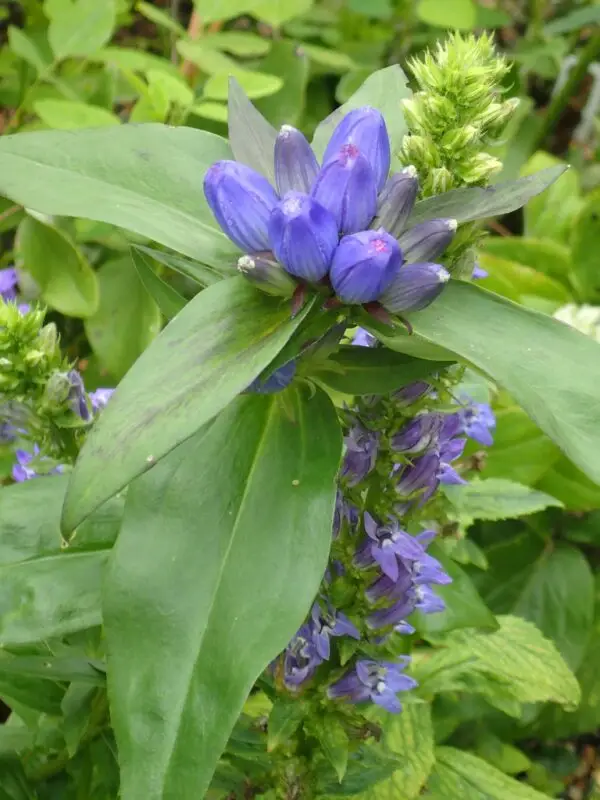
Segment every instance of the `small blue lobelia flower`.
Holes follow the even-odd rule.
[[[0,297],[7,301],[14,300],[17,294],[16,289],[18,282],[18,278],[16,270],[11,267],[3,269],[0,269]]]
[[[358,660],[354,669],[348,672],[328,689],[328,696],[332,698],[345,698],[354,703],[359,703],[371,701],[391,712],[398,713],[403,709],[396,695],[398,692],[412,689],[418,684],[415,680],[403,674],[403,671],[410,662],[409,657],[402,657],[397,662],[377,661],[366,659]]]
[[[428,306],[439,295],[450,278],[450,274],[443,266],[433,263],[425,262],[407,264],[401,268],[397,275],[380,297],[380,301],[384,308],[392,313],[402,313],[421,310]]]
[[[488,404],[470,401],[459,410],[457,415],[460,421],[462,432],[475,441],[485,446],[489,446],[493,445],[493,437],[491,431],[495,429],[496,425],[496,421],[495,416],[491,408]]]
[[[92,404],[92,408],[95,413],[97,413],[105,407],[115,391],[113,388],[99,388],[88,395]]]
[[[428,383],[424,381],[418,381],[401,388],[392,394],[392,396],[396,404],[402,407],[411,405],[426,397],[432,391],[433,387]]]
[[[391,151],[389,138],[384,119],[381,113],[373,107],[366,106],[354,110],[345,115],[335,129],[325,151],[323,165],[336,158],[341,148],[347,145],[353,145],[366,159],[370,165],[375,177],[376,186],[378,193],[382,189],[388,176],[391,158]]]
[[[437,444],[444,424],[444,415],[437,413],[420,413],[407,423],[391,440],[391,447],[394,451],[409,454],[419,453]]]
[[[357,507],[349,500],[345,497],[342,491],[338,488],[336,494],[333,525],[333,537],[337,538],[344,522],[348,523],[350,531],[354,532],[359,522],[359,512]]]
[[[334,217],[317,201],[305,194],[295,191],[289,191],[281,202],[276,205],[271,214],[268,226],[269,237],[272,249],[277,259],[292,276],[311,282],[317,282],[328,273],[332,258],[338,244],[338,231]]]
[[[290,385],[295,376],[297,367],[295,360],[288,362],[278,369],[265,379],[256,378],[247,388],[245,392],[260,394],[274,394],[282,391]]]
[[[359,327],[356,332],[352,340],[351,344],[355,346],[369,347],[373,347],[377,345],[378,340],[373,334],[369,333],[366,329]]]
[[[426,453],[417,458],[410,464],[400,467],[399,472],[399,479],[396,485],[397,492],[401,495],[407,497],[417,492],[425,491],[428,497],[437,489],[439,483],[438,474],[440,467],[440,455],[436,450]]]
[[[483,268],[477,262],[473,268],[471,278],[474,280],[480,280],[485,278],[489,275],[488,271]]]
[[[375,215],[377,207],[377,192],[375,176],[369,162],[356,146],[351,143],[342,146],[336,156],[325,163],[320,171],[312,191],[312,196],[334,216],[340,234],[349,234],[362,231],[368,227]]]
[[[84,421],[89,421],[92,417],[88,404],[87,396],[82,378],[77,370],[70,370],[67,375],[68,380],[70,385],[68,393],[67,402],[72,411],[76,414]]]
[[[363,567],[368,566],[376,562],[384,573],[394,582],[399,578],[399,565],[398,558],[404,557],[410,560],[418,559],[424,552],[421,544],[413,537],[401,529],[397,521],[393,520],[383,525],[378,523],[368,511],[364,513],[364,523],[365,531],[369,539],[357,552],[355,559],[356,564]]]
[[[319,171],[319,164],[309,143],[301,132],[289,125],[283,125],[275,141],[274,160],[276,186],[281,198],[291,191],[310,193]]]
[[[331,282],[337,296],[344,302],[350,304],[363,304],[377,300],[396,278],[401,267],[402,254],[396,240],[381,228],[375,231],[365,231],[343,237],[334,253],[330,274]]]
[[[318,666],[323,662],[317,651],[310,626],[305,623],[299,630],[286,649],[284,656],[283,673],[284,682],[288,688],[296,688],[311,677]]]
[[[204,190],[207,201],[220,226],[230,239],[243,250],[248,253],[252,253],[269,250],[268,225],[270,215],[279,199],[267,179],[245,165],[234,161],[223,160],[212,165],[207,172],[204,181]]]
[[[372,470],[376,462],[379,445],[379,437],[378,433],[370,430],[357,421],[344,439],[346,451],[342,467],[341,474],[349,486],[354,486],[361,482]]]
[[[62,473],[63,469],[61,464],[46,472],[39,473],[29,464],[38,458],[40,452],[38,445],[34,445],[32,453],[21,449],[15,451],[17,462],[12,469],[12,476],[15,482],[23,482],[41,476],[49,474],[57,474]],[[43,457],[40,461],[46,461]]]
[[[320,658],[326,660],[330,659],[330,637],[349,636],[355,639],[360,640],[360,634],[357,628],[343,613],[337,611],[329,604],[324,612],[319,603],[315,603],[312,608],[310,625],[316,650]]]

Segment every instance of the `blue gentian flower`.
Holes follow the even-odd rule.
[[[280,392],[289,386],[295,377],[297,367],[296,362],[293,360],[288,362],[278,369],[265,379],[256,378],[245,391],[249,393],[264,394],[271,394]]]
[[[377,223],[392,235],[398,235],[404,231],[418,195],[419,185],[416,169],[412,166],[405,168],[400,172],[390,177],[386,183],[378,199]]]
[[[0,269],[0,297],[7,301],[14,300],[17,294],[16,288],[18,283],[18,278],[16,270],[11,267],[8,268]]]
[[[360,639],[360,633],[354,624],[342,613],[334,609],[329,603],[324,611],[319,603],[315,603],[312,608],[310,625],[316,650],[320,658],[326,660],[330,659],[330,637],[350,636],[355,639]]]
[[[337,295],[343,302],[351,304],[363,304],[377,300],[396,278],[402,263],[402,254],[396,240],[381,228],[376,231],[364,231],[343,237],[333,256],[330,274],[331,283]]]
[[[391,151],[389,138],[384,119],[379,111],[369,106],[365,106],[354,110],[345,115],[336,128],[326,148],[323,160],[323,165],[336,158],[341,148],[348,145],[352,145],[365,157],[372,169],[375,179],[377,191],[381,191],[388,176],[391,158]]]
[[[319,165],[310,145],[302,133],[289,125],[283,125],[276,139],[274,153],[275,178],[278,194],[283,198],[290,190],[308,194],[312,189],[319,171]]]
[[[328,689],[328,695],[332,698],[345,698],[354,703],[361,703],[369,700],[393,713],[398,713],[403,709],[396,693],[414,688],[417,684],[415,680],[402,673],[411,661],[408,657],[402,657],[397,662],[377,661],[366,659],[358,660],[354,668]]]
[[[404,254],[405,258],[409,263],[422,262],[428,262],[441,255],[453,239],[457,229],[457,220],[450,218],[439,218],[430,220],[413,226],[399,238],[399,244]]]
[[[396,488],[399,495],[407,497],[417,492],[422,492],[426,490],[428,498],[436,490],[439,484],[440,454],[435,450],[427,452],[415,459],[411,463],[397,468],[398,478]]]
[[[402,267],[387,289],[381,295],[380,300],[385,309],[393,313],[403,313],[421,310],[428,306],[441,292],[446,284],[450,279],[450,274],[443,266],[433,263],[426,262],[408,264]]]

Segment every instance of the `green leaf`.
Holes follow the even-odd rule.
[[[413,702],[404,705],[402,713],[397,715],[383,714],[377,713],[376,718],[383,730],[383,745],[401,760],[402,767],[394,772],[391,777],[375,785],[365,792],[360,794],[357,800],[413,800],[419,796],[434,764],[434,740],[430,704]]]
[[[70,681],[96,686],[105,686],[105,675],[91,664],[87,659],[71,657],[56,657],[49,655],[47,656],[12,656],[0,657],[0,676],[20,675],[31,677],[37,677],[47,680],[63,682]]]
[[[278,29],[284,23],[309,11],[314,4],[314,0],[253,0],[249,9],[252,15],[258,19]]]
[[[118,225],[213,266],[232,263],[239,252],[217,227],[202,193],[202,177],[212,162],[231,157],[227,143],[219,137],[204,131],[151,124],[72,132],[47,131],[2,137],[0,141],[0,193],[23,206],[51,215],[84,217]]]
[[[561,281],[566,281],[571,268],[571,256],[568,248],[550,239],[540,239],[512,236],[504,237],[490,237],[482,243],[483,251],[497,257],[521,264]]]
[[[455,631],[446,638],[445,644],[459,652],[464,659],[470,659],[469,668],[489,673],[498,681],[504,682],[516,699],[523,703],[531,703],[551,701],[572,709],[577,706],[581,693],[576,679],[552,641],[544,637],[535,625],[515,616],[499,616],[500,629],[494,633],[484,634],[471,631]]]
[[[229,140],[235,159],[253,168],[266,177],[275,186],[274,160],[274,148],[277,132],[255,107],[250,101],[235,77],[231,77],[229,83],[228,106]]]
[[[593,578],[587,559],[577,548],[567,545],[551,548],[529,532],[495,543],[486,550],[489,566],[488,572],[477,577],[477,586],[492,609],[498,613],[510,613],[534,623],[548,638],[552,639],[568,664],[575,670],[580,665],[592,627],[594,615],[594,595]]]
[[[548,800],[548,796],[537,791],[523,783],[507,776],[483,760],[469,753],[449,747],[438,747],[435,752],[436,763],[429,782],[427,796],[433,800],[448,800],[456,798],[463,800],[533,800]]]
[[[59,550],[61,541],[59,521],[68,477],[61,475],[49,475],[41,479],[18,483],[0,489],[0,566],[21,561],[41,554]]]
[[[303,320],[310,304],[291,321],[289,317],[289,305],[255,290],[240,275],[216,284],[196,296],[163,331],[143,354],[121,383],[86,440],[74,469],[65,503],[64,524],[69,531],[94,509],[192,435],[234,399],[271,362]]]
[[[531,765],[531,761],[522,751],[503,741],[491,733],[487,733],[482,737],[478,738],[476,749],[477,755],[504,773],[511,775],[527,772]]]
[[[158,276],[154,270],[150,261],[141,250],[134,247],[131,251],[133,262],[139,278],[146,290],[153,299],[164,316],[168,319],[172,319],[186,305],[186,299],[179,294],[176,290]]]
[[[469,525],[475,520],[496,520],[509,519],[535,513],[551,506],[562,506],[561,502],[546,494],[510,480],[495,478],[481,480],[473,479],[467,485],[444,486],[444,494],[448,497],[461,521]]]
[[[93,54],[90,59],[126,72],[137,72],[146,73],[150,70],[160,70],[176,77],[180,77],[177,66],[166,59],[145,51],[132,49],[120,46],[118,47],[106,47]]]
[[[558,17],[551,20],[544,25],[543,31],[546,36],[551,37],[568,33],[578,30],[585,26],[597,24],[600,22],[600,6],[596,5],[591,5],[573,10],[563,16]]]
[[[600,279],[598,275],[598,265],[593,256],[600,234],[600,192],[596,191],[588,197],[577,218],[571,234],[573,272],[572,278],[582,299],[586,302],[596,304],[600,303]]]
[[[336,717],[329,715],[311,720],[311,731],[314,732],[324,756],[334,769],[340,783],[342,782],[347,769],[348,763],[349,739],[344,727]]]
[[[417,17],[423,22],[438,27],[462,30],[471,30],[476,27],[477,15],[477,7],[472,0],[419,0],[416,10]]]
[[[194,437],[130,487],[125,518],[105,584],[104,609],[109,655],[109,692],[120,757],[123,800],[142,797],[194,800],[203,795],[232,727],[257,676],[284,647],[300,625],[317,590],[328,559],[336,480],[341,452],[341,435],[335,412],[326,396],[319,392],[311,399],[292,391],[286,396],[291,419],[277,397],[242,396]],[[173,653],[180,667],[173,671]]]
[[[567,165],[559,164],[539,171],[517,180],[486,187],[472,187],[455,189],[421,201],[416,204],[409,222],[412,225],[437,217],[455,218],[459,223],[502,215],[520,208],[533,198],[546,190],[568,169]]]
[[[61,710],[61,701],[64,694],[64,688],[55,683],[49,683],[41,679],[22,676],[0,676],[0,696],[8,706],[18,704],[42,713],[53,715],[59,715]]]
[[[142,283],[129,258],[125,257],[106,262],[97,272],[100,288],[100,302],[97,312],[85,321],[86,335],[95,353],[114,378],[118,380],[127,372],[160,331],[160,313],[157,305]]]
[[[256,71],[247,71],[237,69],[234,74],[238,82],[249,98],[260,98],[275,94],[282,88],[283,82],[281,78]],[[212,100],[228,100],[229,74],[222,73],[213,75],[207,80],[203,87],[203,97]]]
[[[252,5],[252,0],[194,0],[194,5],[204,22],[225,21],[236,17],[249,11]]]
[[[144,1],[136,3],[136,10],[148,19],[157,25],[166,29],[179,36],[187,36],[186,29],[175,19],[173,15],[156,7],[149,3]]]
[[[282,745],[287,745],[290,739],[294,734],[300,725],[306,713],[307,709],[298,698],[293,698],[277,697],[270,712],[268,720],[267,738],[267,748],[268,752],[272,752]]]
[[[55,8],[54,4],[46,4],[46,9],[50,16],[50,23],[48,31],[48,38],[54,54],[57,60],[69,57],[90,55],[102,47],[109,41],[116,23],[116,5],[114,0],[73,0],[61,4],[62,8]]]
[[[401,108],[401,101],[412,96],[407,84],[407,79],[401,68],[397,64],[380,70],[372,74],[344,105],[337,109],[318,125],[313,140],[313,147],[318,158],[322,157],[328,142],[337,124],[349,111],[367,105],[377,108],[384,115],[391,144],[392,153],[398,152],[407,129]]]
[[[232,30],[234,31],[223,31],[206,35],[202,38],[203,43],[218,50],[221,50],[240,57],[256,57],[266,55],[275,42],[251,32]]]
[[[480,285],[513,301],[535,308],[535,304],[542,300],[553,311],[571,301],[571,295],[564,285],[531,267],[483,252],[479,254],[479,265],[488,272],[488,276],[481,281]]]
[[[84,552],[64,552],[53,555],[42,556],[0,567],[0,642],[3,646],[38,642],[93,627],[101,624],[100,587],[103,570],[108,554],[105,550]]]
[[[427,615],[420,612],[415,613],[415,626],[424,637],[436,637],[443,633],[462,628],[477,628],[493,630],[497,629],[498,624],[494,616],[482,599],[467,573],[450,558],[439,545],[434,544],[430,548],[430,553],[442,563],[444,569],[452,579],[452,583],[445,586],[436,586],[435,591],[445,602],[446,606],[444,611],[434,614]]]
[[[203,286],[208,286],[221,280],[226,277],[232,277],[237,273],[233,267],[225,267],[219,270],[212,268],[178,255],[168,252],[162,251],[142,245],[134,245],[135,249],[148,256],[154,260],[188,278],[192,281]]]
[[[11,25],[8,29],[8,39],[10,50],[29,64],[34,67],[39,74],[44,73],[50,65],[51,61],[35,42],[23,31],[15,26]]]
[[[302,50],[308,55],[309,59],[319,66],[323,71],[340,72],[344,72],[355,69],[357,66],[353,59],[347,54],[343,52],[308,43],[303,43]]]
[[[95,313],[99,302],[99,287],[95,273],[82,253],[64,232],[27,215],[20,224],[17,233],[17,249],[20,266],[32,276],[39,288],[42,300],[53,308],[68,316],[88,317]]]
[[[591,479],[600,480],[600,417],[596,401],[597,395],[596,367],[600,353],[600,345],[564,324],[467,283],[451,281],[438,299],[426,310],[411,316],[416,336],[401,334],[394,339],[397,348],[411,354],[413,339],[445,348],[455,353],[471,365],[483,371],[505,388],[539,426]]]
[[[577,170],[565,169],[569,165],[545,152],[537,152],[527,163],[522,171],[523,175],[535,177],[539,170],[545,172],[549,169],[562,170],[560,177],[545,193],[531,200],[524,209],[524,232],[527,237],[547,238],[563,244],[568,244],[574,218],[580,209],[582,201],[579,175]]]
[[[352,346],[342,346],[338,352],[334,353],[325,361],[319,364],[315,372],[309,373],[310,377],[317,379],[335,390],[349,395],[384,394],[398,389],[414,381],[426,379],[445,365],[441,363],[417,359],[381,348],[374,349]]]
[[[119,118],[107,110],[98,106],[73,101],[49,99],[42,99],[34,102],[33,107],[35,112],[45,124],[54,129],[75,129],[91,127],[107,127],[121,124]]]
[[[301,121],[306,102],[306,93],[310,70],[309,60],[303,48],[288,40],[275,40],[272,45],[269,55],[261,61],[260,67],[263,72],[279,75],[283,79],[284,85],[278,92],[270,96],[257,100],[256,107],[277,129],[283,124],[296,125]],[[270,165],[273,161],[273,149],[270,153]],[[272,141],[269,134],[268,142]]]
[[[539,488],[551,494],[561,501],[568,510],[579,511],[589,511],[600,508],[600,486],[592,481],[568,459],[562,455],[554,461],[544,473],[538,484]]]

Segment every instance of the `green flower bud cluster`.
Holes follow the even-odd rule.
[[[418,172],[423,197],[431,196],[462,186],[487,184],[492,176],[503,167],[499,160],[482,151],[486,144],[498,136],[516,107],[518,99],[503,100],[500,82],[509,69],[505,59],[495,52],[491,35],[480,36],[453,34],[442,44],[438,44],[437,49],[410,63],[411,70],[419,87],[412,99],[404,101],[404,111],[410,134],[404,138],[401,154],[404,163],[414,165]]]
[[[37,308],[23,314],[16,304],[0,300],[0,401],[24,403],[34,407],[42,401],[48,381],[55,371],[68,369],[68,364],[61,354],[58,334],[54,324],[43,325],[45,312]]]

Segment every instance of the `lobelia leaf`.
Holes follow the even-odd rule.
[[[67,57],[90,55],[107,43],[111,37],[116,21],[116,5],[115,0],[68,0],[55,8],[55,4],[46,3],[46,9],[51,17],[48,32],[48,38],[56,59],[61,60]]]
[[[277,132],[250,101],[235,77],[231,77],[229,81],[228,104],[228,124],[229,142],[234,155],[235,159],[251,167],[266,177],[275,186],[274,157],[274,148]]]
[[[45,124],[54,129],[75,129],[93,127],[107,127],[119,125],[121,120],[105,108],[80,102],[52,99],[37,100],[33,105],[36,113]]]
[[[47,680],[65,682],[75,682],[95,686],[104,686],[106,682],[105,676],[103,672],[95,668],[89,660],[83,658],[44,656],[8,656],[0,658],[0,676],[20,675],[31,677],[37,677]]]
[[[389,777],[358,796],[357,800],[413,800],[419,796],[434,764],[434,738],[430,704],[423,702],[412,702],[404,705],[402,713],[397,715],[385,714],[377,712],[370,714],[382,728],[382,740],[385,747],[401,760],[402,766]]]
[[[129,488],[124,524],[113,554],[105,586],[104,611],[108,648],[109,695],[122,769],[122,800],[144,797],[150,800],[195,800],[203,795],[255,678],[285,646],[305,617],[326,568],[335,498],[335,479],[341,456],[341,433],[335,412],[326,395],[288,390],[285,404],[276,396],[242,395],[197,434]],[[173,673],[173,653],[177,653],[178,669]],[[172,534],[165,537],[165,524]]]
[[[499,478],[491,478],[482,480],[473,479],[467,485],[445,486],[444,493],[449,499],[461,521],[469,525],[475,520],[499,520],[519,517],[537,512],[551,506],[562,507],[562,503],[549,495],[515,482]]]
[[[450,281],[441,296],[427,309],[410,316],[416,335],[408,336],[403,333],[385,340],[386,345],[410,354],[422,355],[419,344],[454,352],[460,358],[488,375],[509,392],[517,402],[552,440],[593,480],[600,481],[600,415],[597,402],[597,381],[600,345],[572,328],[547,316],[520,306],[469,283]]]
[[[53,308],[68,316],[81,317],[89,317],[97,311],[99,300],[99,288],[96,274],[83,254],[65,233],[28,215],[20,223],[17,233],[17,250],[20,266],[32,276],[39,288],[42,300]]]
[[[282,745],[286,745],[294,734],[302,722],[307,710],[305,706],[296,698],[292,698],[278,697],[274,703],[268,718],[267,741],[267,748],[268,752],[272,752]]]
[[[0,146],[0,193],[21,205],[49,215],[83,217],[116,225],[147,237],[176,251],[216,267],[234,263],[240,252],[218,228],[203,195],[202,177],[212,162],[232,156],[227,143],[219,137],[205,131],[151,124],[73,131],[45,131],[1,137]]]
[[[158,306],[141,281],[129,258],[125,257],[109,261],[103,264],[98,271],[98,278],[100,286],[100,303],[96,313],[85,321],[86,335],[94,351],[104,366],[116,380],[120,379],[129,369],[158,334],[160,330],[161,318]]]
[[[185,305],[187,301],[183,296],[156,274],[149,260],[142,251],[134,247],[131,251],[132,260],[140,280],[146,290],[153,299],[164,316],[168,319],[172,319]]]
[[[310,729],[314,734],[326,759],[334,769],[341,784],[348,766],[349,744],[349,739],[344,727],[336,717],[329,715],[311,720]]]
[[[337,391],[351,395],[376,394],[385,394],[415,381],[427,379],[448,364],[418,359],[381,348],[376,349],[354,346],[342,346],[338,351],[329,356],[327,360],[319,364],[315,372],[309,375]]]
[[[63,513],[65,530],[71,530],[94,509],[192,435],[243,391],[272,361],[301,323],[311,307],[309,302],[294,319],[290,319],[289,303],[269,297],[253,288],[240,275],[216,284],[200,293],[177,315],[143,354],[122,381],[85,442],[73,471]]]
[[[506,775],[482,759],[470,753],[450,747],[438,747],[435,752],[436,762],[428,784],[427,797],[433,800],[448,800],[458,798],[465,800],[537,800],[548,800],[548,796]]]
[[[506,214],[522,207],[532,198],[540,194],[556,181],[568,168],[569,166],[560,164],[516,180],[487,187],[471,187],[455,189],[421,201],[416,204],[409,220],[409,225],[417,224],[433,218],[442,217],[454,218],[460,223]]]
[[[400,148],[404,136],[407,132],[407,126],[401,110],[401,99],[409,98],[412,94],[407,84],[407,79],[402,69],[397,65],[392,65],[373,73],[352,96],[349,100],[331,114],[318,125],[312,143],[313,148],[319,159],[322,157],[328,142],[336,126],[349,111],[367,105],[377,108],[381,112],[385,119],[390,140],[392,153],[396,153]]]

